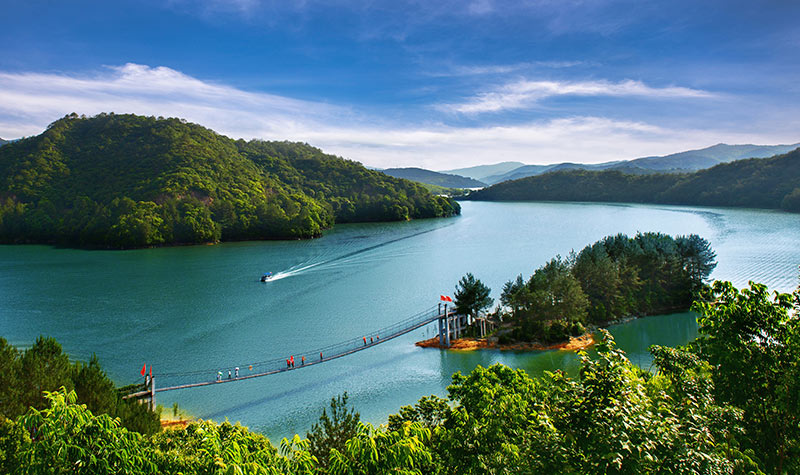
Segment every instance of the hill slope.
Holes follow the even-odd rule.
[[[442,173],[452,174],[472,178],[487,183],[485,179],[488,177],[503,174],[525,165],[520,162],[501,162],[496,164],[486,165],[482,165],[464,168],[439,171]]]
[[[722,143],[702,149],[688,151],[662,156],[640,158],[626,162],[629,165],[660,171],[677,170],[697,170],[709,168],[720,163],[724,163],[747,158],[764,158],[786,153],[800,147],[800,143],[788,145],[777,145],[771,146],[747,144],[743,145],[730,145]]]
[[[718,164],[746,158],[764,158],[785,153],[800,147],[800,144],[784,145],[738,145],[718,144],[704,149],[693,150],[662,156],[643,157],[631,160],[607,162],[596,164],[566,163],[560,163],[549,165],[525,165],[496,175],[484,177],[482,181],[490,185],[502,182],[550,172],[566,170],[616,170],[630,174],[673,173],[684,173],[709,168]]]
[[[800,213],[800,148],[786,154],[764,159],[747,159],[724,164],[692,173],[635,175],[614,171],[594,171],[578,170],[553,172],[502,183],[472,193],[466,198],[472,200],[503,201],[592,201],[654,203],[692,205],[779,208]]]
[[[306,144],[282,142],[235,141],[203,127],[177,119],[160,119],[130,115],[103,114],[87,119],[71,115],[52,123],[44,133],[0,147],[0,242],[51,242],[75,245],[128,247],[227,240],[314,237],[336,222],[394,220],[452,215],[458,212],[458,205],[444,198],[432,196],[422,186],[366,169],[358,163],[326,154]]]
[[[447,174],[419,168],[392,168],[381,171],[386,174],[398,178],[406,179],[422,183],[439,186],[447,188],[477,188],[487,186],[483,182],[470,178],[453,174]]]

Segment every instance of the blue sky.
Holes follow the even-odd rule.
[[[800,143],[800,1],[725,1],[535,0],[515,2],[488,0],[452,1],[247,0],[25,1],[2,0],[0,23],[0,138],[39,134],[51,121],[71,112],[90,115],[105,111],[186,118],[233,137],[304,141],[371,166],[417,166],[444,169],[510,160],[541,164],[568,161],[591,163],[669,153],[721,143]]]

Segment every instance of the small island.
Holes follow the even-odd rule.
[[[650,315],[658,315],[688,310],[716,265],[715,255],[708,241],[697,235],[673,237],[662,233],[639,233],[633,237],[622,234],[609,236],[563,258],[558,255],[539,268],[526,281],[521,274],[504,284],[499,305],[487,313],[494,301],[490,296],[491,289],[469,273],[460,280],[454,292],[455,327],[448,345],[442,345],[438,336],[432,339],[418,342],[416,346],[466,350],[491,349],[524,351],[553,349],[582,350],[594,344],[593,334],[596,330],[627,319]]]

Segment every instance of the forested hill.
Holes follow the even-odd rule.
[[[800,212],[800,148],[788,153],[769,158],[740,160],[692,173],[671,174],[631,175],[616,171],[588,171],[582,170],[554,172],[502,183],[472,193],[465,199],[493,201],[579,201],[653,203],[691,205],[769,208]]]
[[[437,172],[419,168],[393,168],[382,170],[382,172],[393,177],[406,179],[422,183],[440,186],[447,188],[483,188],[486,184],[474,179],[462,176]]]
[[[446,216],[459,213],[458,203],[432,195],[420,185],[372,171],[355,162],[330,155],[303,143],[232,140],[201,126],[180,120],[126,115],[105,114],[83,119],[73,114],[51,124],[43,134],[0,146],[0,242],[42,242],[81,246],[132,247],[227,240],[297,238],[316,236],[335,222],[383,221]]]

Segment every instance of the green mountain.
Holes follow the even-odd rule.
[[[691,173],[628,174],[618,171],[597,171],[577,170],[553,172],[501,183],[472,193],[465,199],[495,201],[577,201],[654,203],[691,205],[769,208],[800,212],[800,147],[791,152],[764,159],[746,159],[718,165],[711,168]]]
[[[722,143],[702,149],[682,152],[664,156],[646,157],[624,162],[630,166],[641,167],[646,169],[664,171],[676,170],[689,171],[709,168],[720,163],[724,163],[747,158],[764,158],[789,152],[800,147],[800,143],[787,145],[777,145],[771,146],[747,144],[743,145],[730,145]]]
[[[5,144],[10,142],[1,138],[0,139],[0,146],[4,145]]]
[[[686,151],[668,155],[646,157],[630,160],[606,162],[597,164],[566,163],[560,163],[549,165],[525,165],[497,174],[483,177],[482,181],[488,184],[493,184],[556,171],[575,170],[573,169],[598,171],[607,170],[615,170],[630,174],[675,173],[684,173],[709,168],[718,164],[746,158],[764,158],[788,152],[800,147],[800,143],[789,145],[737,145],[719,144],[702,149]]]
[[[525,165],[522,162],[509,161],[507,162],[502,162],[490,165],[482,165],[464,168],[440,171],[443,173],[452,174],[472,178],[487,183],[485,179],[487,177],[503,174]]]
[[[397,178],[401,178],[422,183],[439,186],[447,188],[479,188],[487,185],[483,182],[470,178],[453,174],[447,174],[419,168],[393,168],[381,170],[383,173]]]
[[[300,143],[233,140],[200,126],[180,120],[104,113],[89,119],[71,115],[52,123],[43,134],[0,146],[0,242],[41,242],[83,246],[132,247],[227,240],[304,238],[317,236],[336,222],[388,221],[453,215],[460,211],[457,203],[431,194],[420,185],[364,168],[361,164],[323,153],[319,149]]]

